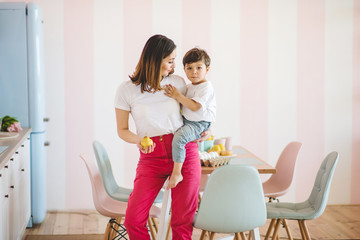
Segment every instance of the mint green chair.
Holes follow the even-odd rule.
[[[93,148],[96,158],[97,163],[106,191],[110,197],[116,200],[121,201],[127,202],[130,195],[132,191],[132,189],[122,187],[118,185],[114,177],[109,157],[105,148],[101,143],[97,141],[93,141]],[[161,203],[163,199],[163,190],[158,195],[154,202],[155,203]]]
[[[266,204],[267,210],[267,218],[271,220],[265,239],[269,239],[272,231],[274,229],[272,239],[276,239],[279,230],[280,222],[285,219],[292,220],[297,220],[301,231],[302,239],[311,239],[308,229],[304,221],[315,219],[322,215],[326,207],[331,183],[339,156],[337,152],[331,152],[324,159],[318,171],[312,191],[309,197],[306,201],[298,203],[282,202],[270,202]]]
[[[256,168],[248,165],[226,165],[218,168],[211,173],[205,187],[199,210],[194,219],[193,223],[195,228],[202,229],[200,240],[203,239],[208,231],[210,234],[210,239],[214,239],[215,233],[235,233],[235,239],[239,238],[239,232],[243,237],[243,232],[251,230],[255,238],[260,239],[258,228],[266,223],[266,211],[265,200],[260,177]]]
[[[93,141],[93,148],[96,158],[96,160],[100,174],[100,176],[103,182],[104,187],[107,193],[112,199],[123,202],[128,202],[129,197],[132,191],[132,189],[122,187],[118,185],[114,177],[109,157],[104,146],[98,141]],[[152,238],[155,239],[155,236],[158,230],[158,226],[154,216],[150,216],[149,221],[148,219],[148,224]],[[160,191],[154,202],[155,203],[162,203],[164,192]],[[122,221],[120,217],[119,223]],[[115,225],[119,227],[119,224]],[[154,225],[155,229],[152,229]]]

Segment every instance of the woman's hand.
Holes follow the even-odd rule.
[[[145,154],[152,153],[154,150],[156,146],[156,145],[154,142],[153,144],[149,146],[144,149],[143,148],[141,144],[141,139],[137,144],[137,146],[141,152]]]
[[[200,134],[202,136],[198,139],[194,141],[196,142],[202,142],[211,137],[211,132],[212,131],[208,130],[206,131],[205,131]]]
[[[166,85],[165,85],[164,89],[165,93],[164,93],[165,95],[174,99],[177,100],[178,98],[181,94],[176,88],[177,87],[175,87],[170,84]]]

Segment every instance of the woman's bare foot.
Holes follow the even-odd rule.
[[[166,188],[168,191],[171,188],[173,188],[177,186],[177,184],[183,180],[183,177],[181,173],[174,173],[174,171],[171,175],[169,182]]]

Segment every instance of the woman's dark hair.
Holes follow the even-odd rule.
[[[206,51],[202,49],[198,48],[192,48],[184,55],[183,60],[183,66],[185,67],[186,64],[197,62],[201,60],[205,65],[207,67],[211,66],[210,65],[211,60]]]
[[[160,83],[162,78],[161,73],[161,64],[163,59],[167,57],[175,50],[176,46],[172,40],[162,35],[154,35],[148,39],[141,54],[140,59],[133,74],[134,75],[129,76],[133,83],[140,86],[142,94],[144,91],[151,92],[155,92],[161,90]]]

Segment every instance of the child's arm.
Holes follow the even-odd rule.
[[[170,85],[166,85],[164,89],[165,91],[165,95],[170,97],[176,100],[184,106],[189,109],[193,111],[195,111],[199,110],[202,106],[201,104],[189,98],[188,98],[182,94],[173,86],[169,84]]]

